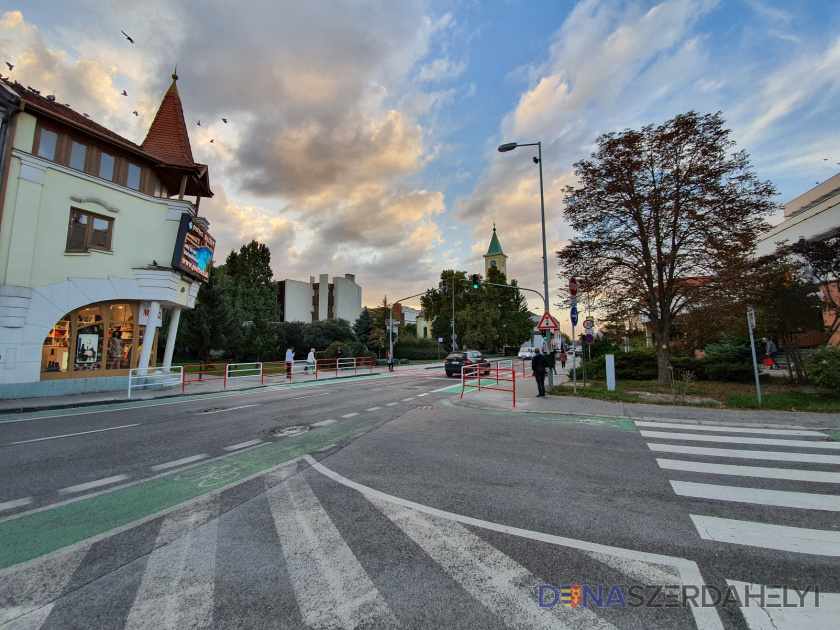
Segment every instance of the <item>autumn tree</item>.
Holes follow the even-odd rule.
[[[821,296],[821,306],[824,316],[827,344],[840,332],[840,235],[835,234],[831,237],[819,240],[807,240],[803,238],[788,247],[789,251],[803,260],[807,266],[811,281]]]
[[[720,113],[700,115],[692,111],[655,126],[602,135],[591,158],[574,164],[579,186],[567,186],[565,218],[578,233],[558,255],[562,275],[578,277],[582,290],[591,296],[610,322],[623,322],[638,314],[647,319],[657,348],[659,382],[669,381],[671,335],[675,319],[699,303],[712,285],[725,279],[727,264],[741,263],[753,253],[757,237],[766,226],[763,217],[774,211],[772,183],[760,181],[752,171],[745,151],[732,152],[735,144]]]

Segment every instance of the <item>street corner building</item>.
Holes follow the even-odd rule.
[[[215,245],[206,220],[198,215],[201,197],[212,197],[207,167],[194,162],[177,85],[175,74],[143,143],[138,145],[101,126],[52,95],[44,97],[36,89],[0,80],[0,347],[0,398],[44,396],[125,388],[130,369],[157,365],[157,335],[165,308],[173,313],[162,365],[169,366],[181,309],[193,307],[200,284],[206,281]]]

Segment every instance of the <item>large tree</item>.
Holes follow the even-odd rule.
[[[184,346],[197,353],[199,359],[207,364],[211,362],[210,350],[226,350],[228,333],[239,323],[233,320],[231,312],[231,294],[228,281],[223,272],[211,265],[208,281],[199,288],[194,309],[186,310],[180,319],[177,339],[180,345]]]
[[[820,240],[807,240],[803,238],[788,247],[790,252],[802,258],[807,265],[811,281],[819,290],[821,294],[821,306],[824,316],[827,345],[840,331],[840,235],[836,235]]]
[[[766,226],[763,217],[774,211],[772,183],[759,181],[751,169],[746,152],[733,152],[734,143],[720,113],[700,115],[692,111],[655,126],[602,135],[591,158],[574,164],[579,186],[567,186],[565,218],[578,233],[562,251],[557,252],[563,275],[578,276],[583,291],[593,297],[609,321],[622,322],[639,313],[648,320],[658,351],[658,373],[660,382],[668,382],[673,320],[697,304],[712,286],[722,284],[728,264],[742,264],[753,253],[757,236]]]

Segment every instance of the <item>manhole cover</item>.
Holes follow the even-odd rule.
[[[201,414],[206,414],[219,412],[224,410],[227,408],[218,407],[214,407],[212,408],[208,408],[204,409],[199,412]]]
[[[270,430],[270,433],[276,436],[281,437],[288,437],[300,434],[309,431],[310,427],[302,425],[297,425],[293,426],[285,427],[280,427]]]
[[[435,406],[429,405],[425,406],[420,406],[416,407],[416,409],[421,410],[430,410],[435,409]]]

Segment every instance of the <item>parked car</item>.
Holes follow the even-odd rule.
[[[521,346],[518,356],[522,359],[527,359],[529,360],[533,358],[536,352],[536,347],[532,346]]]
[[[490,362],[485,360],[480,352],[469,350],[455,351],[449,354],[444,361],[445,374],[449,377],[460,375],[464,367],[478,366],[482,375],[486,375],[490,373]],[[472,375],[472,370],[467,374]]]

